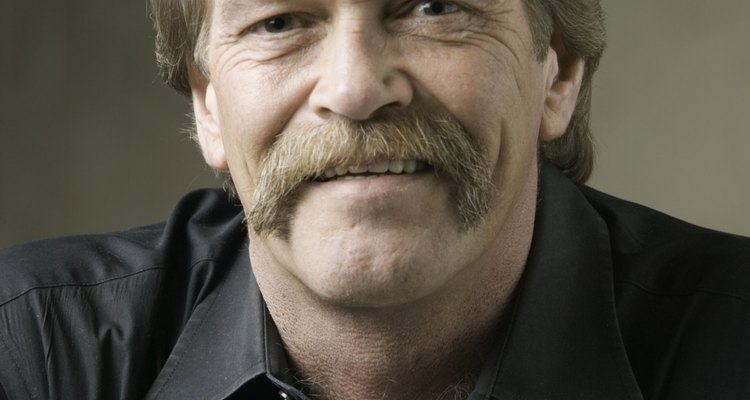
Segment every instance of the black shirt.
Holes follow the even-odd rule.
[[[166,223],[116,233],[47,240],[0,250],[0,399],[252,399],[305,398],[294,386],[282,345],[251,272],[241,210],[219,190],[204,190],[185,195]],[[537,217],[531,253],[512,307],[470,399],[750,399],[750,239],[706,230],[572,183],[547,162],[542,166]]]

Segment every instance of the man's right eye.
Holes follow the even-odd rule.
[[[449,1],[422,1],[416,8],[418,12],[423,14],[427,16],[439,16],[453,13],[459,10],[459,7],[455,4]]]
[[[248,32],[260,34],[274,34],[283,33],[300,27],[302,23],[299,19],[291,14],[280,14],[282,15],[275,16],[262,21],[248,28]]]

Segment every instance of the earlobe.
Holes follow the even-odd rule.
[[[585,65],[584,60],[569,53],[559,37],[554,36],[545,63],[545,99],[539,135],[541,140],[546,142],[554,140],[562,136],[565,132],[575,109],[583,78]]]
[[[192,94],[192,102],[196,128],[196,137],[201,149],[204,159],[209,166],[220,171],[228,171],[228,166],[224,148],[218,116],[218,112],[215,92],[213,86],[203,75],[191,68],[189,72],[191,90]]]

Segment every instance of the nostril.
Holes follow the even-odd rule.
[[[407,107],[411,103],[413,95],[412,85],[408,75],[404,73],[386,57],[363,56],[359,54],[345,52],[320,65],[319,74],[309,98],[311,106],[319,118],[331,118],[334,114],[351,120],[367,120],[377,111],[385,107]]]
[[[382,88],[374,87],[368,87],[361,83],[358,85],[351,85],[339,83],[336,88],[328,92],[322,92],[314,93],[311,97],[311,101],[313,108],[318,116],[322,118],[330,118],[334,116],[341,116],[353,120],[365,120],[382,107],[390,104],[382,92]]]

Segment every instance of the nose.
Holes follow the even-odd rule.
[[[407,107],[412,101],[414,91],[408,76],[398,68],[397,58],[389,49],[383,34],[373,34],[371,29],[341,28],[333,32],[320,55],[318,79],[309,97],[310,106],[318,117],[325,119],[338,116],[354,120],[366,120],[380,109],[386,107]]]

